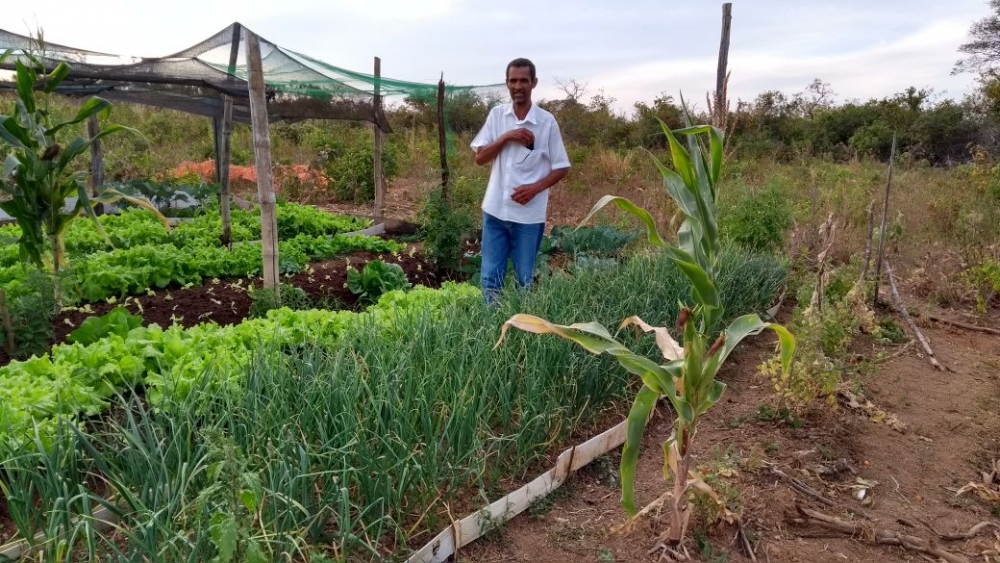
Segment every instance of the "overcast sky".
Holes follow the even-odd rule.
[[[23,34],[43,28],[47,41],[122,55],[163,56],[192,45],[236,21],[277,44],[342,67],[371,73],[373,55],[381,56],[384,77],[435,83],[442,70],[451,84],[484,84],[502,81],[506,62],[519,55],[533,59],[538,68],[540,88],[535,97],[561,97],[555,80],[586,82],[588,97],[602,90],[622,109],[665,93],[701,101],[714,85],[721,21],[721,2],[659,0],[495,2],[464,0],[181,0],[24,1],[6,0],[0,14],[0,28]],[[960,98],[972,88],[974,77],[949,75],[972,22],[991,13],[986,0],[800,0],[735,0],[733,8],[730,97],[748,100],[765,90],[800,91],[816,77],[830,83],[839,100],[888,96],[911,86],[933,89],[939,97]]]

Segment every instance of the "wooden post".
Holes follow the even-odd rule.
[[[104,183],[103,153],[100,139],[93,141],[90,146],[91,156],[91,176],[90,180],[91,196],[96,196],[99,189]],[[100,126],[98,116],[95,114],[88,119],[88,135],[90,139],[94,139],[100,132]],[[104,208],[103,204],[97,204],[95,207],[95,213],[99,215],[103,214]]]
[[[263,73],[259,37],[247,30],[246,37],[246,55],[248,70],[249,93],[258,189],[258,197],[261,213],[261,233],[264,287],[273,290],[277,293],[279,276],[278,271],[278,248],[276,216],[276,199],[274,190],[265,83]]]
[[[374,117],[374,135],[373,160],[375,200],[374,215],[381,218],[384,214],[384,185],[382,161],[383,143],[382,132],[377,118],[382,114],[382,97],[380,91],[380,57],[374,57],[374,75],[375,79],[373,107]]]
[[[220,187],[220,208],[222,224],[221,245],[227,248],[232,249],[231,232],[231,202],[229,177],[230,173],[231,150],[232,114],[232,99],[228,96],[223,96],[223,114],[213,119],[216,144],[216,179]]]
[[[447,160],[446,138],[444,108],[445,88],[445,84],[442,73],[438,86],[437,105],[438,136],[439,144],[440,161],[442,177],[442,197],[447,201],[449,197],[448,187],[450,176]]]
[[[226,80],[232,80],[236,70],[236,64],[238,59],[239,47],[242,31],[241,23],[236,22],[233,27],[233,34],[231,44],[231,50],[229,64],[227,70],[229,76]]]
[[[726,95],[726,82],[732,15],[732,3],[727,2],[723,4],[723,12],[722,33],[719,53],[717,73],[717,82],[715,96],[715,100],[716,126],[722,127],[727,116]]]
[[[867,217],[867,222],[868,226],[867,233],[867,241],[862,271],[859,278],[859,283],[864,283],[867,277],[871,261],[871,256],[873,236],[874,226],[874,212],[875,200],[872,200],[868,206]]]
[[[874,292],[873,304],[877,306],[879,298],[879,287],[881,280],[881,270],[883,261],[885,245],[885,238],[888,210],[890,190],[892,180],[893,164],[897,143],[895,131],[894,133],[889,160],[887,180],[885,191],[884,202],[880,230],[880,237],[877,257],[876,262]]]
[[[220,186],[220,211],[222,223],[221,245],[232,250],[231,229],[231,203],[230,178],[232,119],[232,99],[227,95],[223,95],[223,109],[221,120],[216,124],[217,136],[217,180]],[[242,27],[240,23],[234,23],[229,63],[227,70],[228,75],[227,80],[233,82],[238,58]],[[218,136],[221,132],[221,143]]]
[[[5,338],[3,348],[12,360],[16,345],[14,330],[11,318],[5,290],[0,287],[0,321],[4,330]]]

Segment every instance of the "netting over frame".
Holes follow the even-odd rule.
[[[233,121],[250,123],[250,115],[244,42],[248,31],[240,23],[234,23],[200,43],[166,57],[154,58],[125,57],[48,43],[42,49],[36,40],[0,29],[0,51],[13,50],[12,56],[0,68],[10,70],[20,51],[42,52],[41,58],[46,65],[53,67],[62,61],[71,66],[71,74],[56,91],[61,94],[76,96],[99,95],[108,99],[163,107],[212,117],[221,115],[223,95],[233,99]],[[390,79],[340,68],[282,47],[260,37],[262,62],[267,91],[268,115],[271,121],[296,121],[304,119],[340,119],[370,121],[386,132],[391,130],[383,112],[375,109],[374,98],[376,93],[386,98],[403,97],[430,100],[437,96],[437,85]],[[503,85],[483,86],[447,86],[448,94],[496,88]],[[13,89],[13,83],[0,81],[0,88]]]

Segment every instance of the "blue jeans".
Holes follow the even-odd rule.
[[[481,280],[484,297],[487,303],[494,303],[503,288],[507,270],[508,259],[512,261],[517,281],[520,287],[530,287],[533,277],[536,256],[539,250],[544,230],[545,223],[525,224],[501,220],[484,212],[483,217],[482,243]]]

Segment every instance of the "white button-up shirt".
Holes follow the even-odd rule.
[[[492,108],[484,125],[472,142],[471,147],[476,150],[492,143],[508,131],[517,128],[526,128],[534,134],[533,151],[517,141],[507,142],[494,159],[486,192],[482,205],[482,210],[499,219],[524,224],[545,223],[549,190],[544,190],[523,206],[510,198],[517,187],[543,180],[553,169],[570,168],[570,162],[555,118],[548,112],[533,103],[524,119],[519,121],[514,113],[512,104],[508,103]]]

